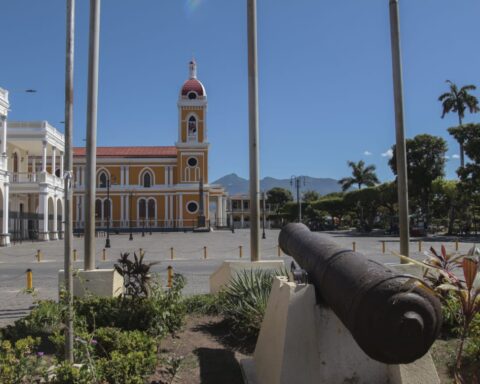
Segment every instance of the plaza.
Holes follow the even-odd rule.
[[[167,272],[167,266],[171,265],[176,273],[181,273],[188,281],[183,293],[189,295],[209,292],[209,277],[221,264],[224,260],[238,260],[240,255],[240,247],[242,247],[242,259],[249,260],[250,256],[249,244],[250,232],[246,230],[235,230],[235,234],[228,231],[216,231],[207,233],[177,232],[144,234],[135,233],[132,242],[127,234],[115,235],[111,236],[111,248],[105,250],[106,260],[103,260],[105,237],[97,237],[96,242],[96,264],[98,268],[111,268],[122,252],[139,253],[140,247],[145,253],[146,262],[161,261],[151,269],[165,283]],[[63,242],[25,242],[0,249],[0,289],[2,293],[0,308],[0,326],[11,324],[15,319],[25,316],[35,301],[41,299],[58,299],[58,270],[63,269],[64,261]],[[399,239],[395,237],[378,237],[354,236],[345,231],[324,232],[347,249],[352,249],[354,241],[357,251],[376,261],[387,263],[396,263],[399,259],[391,253],[399,250]],[[455,252],[455,243],[453,238],[433,237],[421,243],[422,252],[418,252],[419,242],[414,240],[410,242],[411,256],[421,261],[424,257],[423,252],[432,246],[436,249],[440,249],[440,244],[444,244],[449,252]],[[266,238],[261,241],[262,260],[278,260],[278,238],[279,230],[266,230]],[[83,238],[75,237],[73,245],[78,257],[74,264],[74,269],[83,269]],[[25,293],[25,269],[31,269],[33,273],[34,294]],[[459,243],[459,252],[466,253],[473,244],[466,240]],[[285,256],[282,251],[280,258],[285,261],[285,267],[289,269],[292,258]],[[37,262],[37,250],[41,250],[41,261]],[[385,253],[382,253],[382,241],[385,241]],[[172,248],[175,257],[172,261]]]

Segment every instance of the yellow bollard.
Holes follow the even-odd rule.
[[[142,248],[139,248],[139,255],[142,256],[144,255],[144,252]]]
[[[422,242],[420,239],[418,242],[418,252],[422,252]]]
[[[383,239],[382,244],[382,253],[384,254],[386,250],[385,242]]]
[[[171,256],[171,260],[175,259],[174,258],[174,249],[172,246],[170,249]]]
[[[243,246],[240,245],[239,248],[239,258],[242,258],[243,254]]]
[[[106,250],[104,247],[103,252],[102,258],[103,256],[103,261],[106,261]]]
[[[75,248],[73,251],[73,261],[77,261],[77,251]]]
[[[37,251],[36,259],[37,257],[37,262],[41,262],[41,251],[39,248]]]
[[[173,268],[172,266],[168,266],[167,269],[167,287],[170,288],[172,287],[173,272]]]
[[[27,269],[26,272],[26,289],[30,291],[31,290],[33,289],[33,276],[32,271],[31,269]]]
[[[458,251],[459,249],[459,241],[460,240],[456,239],[455,244],[455,250]]]
[[[356,242],[353,242],[352,245],[353,252],[357,251],[356,250]]]
[[[207,259],[207,247],[205,246],[203,247],[204,253],[204,259]]]
[[[277,245],[277,256],[280,257],[281,257],[281,249],[279,245]]]

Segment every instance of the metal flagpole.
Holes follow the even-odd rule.
[[[85,191],[86,198],[85,205],[85,241],[84,249],[85,255],[84,266],[85,270],[91,270],[95,269],[95,200],[96,184],[95,180],[96,176],[96,139],[97,117],[98,95],[98,77],[99,55],[100,8],[100,0],[90,0],[89,63],[87,113],[86,171],[86,175],[85,180],[86,184]]]
[[[67,0],[66,66],[65,89],[65,158],[64,175],[60,175],[64,178],[65,208],[64,253],[64,278],[66,290],[67,314],[66,323],[65,346],[65,359],[71,363],[74,363],[73,352],[73,295],[72,254],[73,232],[72,233],[73,223],[72,217],[73,211],[73,187],[72,183],[73,167],[72,139],[73,135],[73,80],[74,58],[74,28],[75,6],[75,0]]]
[[[259,165],[258,161],[259,155],[258,109],[258,86],[257,63],[257,55],[256,0],[247,0],[247,19],[248,41],[248,81],[249,103],[249,151],[250,173],[249,177],[250,201],[250,237],[251,261],[257,261],[261,258],[260,251],[260,226],[259,179]]]
[[[398,0],[390,0],[390,21],[391,35],[392,59],[395,112],[396,138],[397,183],[399,211],[400,241],[400,252],[402,255],[409,256],[409,221],[408,198],[407,168],[406,159],[406,147],[404,129],[403,85],[402,74],[401,54],[399,21]]]

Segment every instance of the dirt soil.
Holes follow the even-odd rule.
[[[173,337],[169,337],[162,342],[160,351],[163,364],[157,368],[157,372],[150,379],[152,384],[168,384],[172,383],[179,384],[244,384],[240,367],[240,360],[249,356],[253,353],[254,347],[253,343],[238,339],[231,335],[228,326],[221,317],[209,316],[188,316],[183,331]],[[173,369],[172,358],[179,363],[178,370]]]
[[[162,343],[160,351],[161,361],[155,374],[150,377],[150,384],[243,384],[240,361],[252,355],[254,350],[255,344],[251,341],[239,339],[232,335],[227,324],[221,316],[188,316],[183,330],[174,337],[168,337]],[[449,384],[453,383],[452,365],[455,360],[455,353],[458,340],[453,339],[449,340],[437,340],[431,349],[431,353],[439,375],[441,384]],[[466,376],[467,384],[480,384],[475,375],[480,376],[479,366],[467,366],[462,371]],[[179,363],[175,369],[175,362]]]
[[[435,342],[430,351],[436,367],[440,380],[441,384],[449,384],[454,383],[453,376],[453,367],[456,357],[456,352],[458,345],[458,340],[456,339],[442,340],[440,339]],[[464,363],[462,367],[462,374],[464,374],[465,384],[480,384],[480,367],[476,364],[472,364]]]

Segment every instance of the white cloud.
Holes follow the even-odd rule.
[[[386,157],[391,158],[393,157],[393,152],[391,148],[389,149],[385,152],[381,154],[382,157]]]
[[[366,156],[371,156],[372,154],[373,153],[367,150],[362,153]]]
[[[450,160],[450,156],[446,155],[443,157],[448,160],[449,158]]]
[[[460,155],[456,154],[455,154],[451,156],[453,159],[459,159],[460,157]]]

